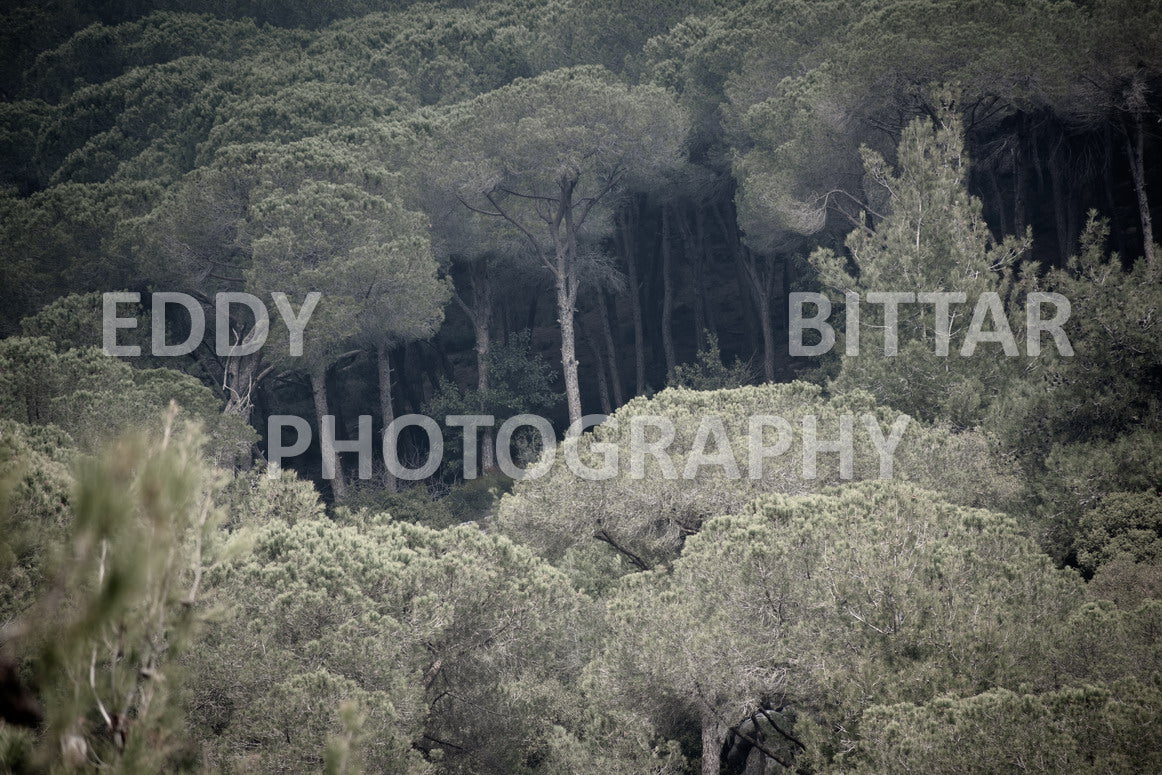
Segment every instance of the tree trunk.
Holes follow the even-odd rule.
[[[781,365],[776,363],[775,373],[789,380],[793,378],[793,368],[789,342],[789,298],[791,287],[790,257],[785,255],[780,264],[780,290],[781,294],[780,303],[776,306],[780,312],[775,329],[775,340],[778,344],[778,354],[781,358]]]
[[[708,710],[703,710],[701,722],[702,753],[700,775],[720,775],[721,769],[721,755],[727,732],[727,727]]]
[[[702,351],[706,343],[706,331],[707,327],[705,297],[704,250],[703,252],[701,218],[696,208],[694,212],[697,238],[684,217],[678,217],[678,229],[681,236],[688,265],[690,266],[691,286],[691,306],[693,313],[693,319],[696,351]]]
[[[401,375],[398,383],[400,387],[401,399],[404,408],[410,413],[419,413],[423,402],[423,396],[417,393],[414,386],[419,382],[422,394],[422,376],[414,379],[409,377],[409,371],[415,374],[414,361],[414,355],[409,357],[410,346],[399,348],[396,354],[396,365],[395,370]]]
[[[663,296],[662,302],[661,331],[667,378],[672,374],[676,364],[672,328],[673,306],[673,284],[672,255],[670,247],[670,235],[669,206],[663,206],[661,216],[661,244],[662,266]]]
[[[526,328],[531,332],[535,330],[537,326],[537,320],[539,309],[539,303],[542,287],[538,281],[537,284],[533,287],[529,306],[526,317]]]
[[[1137,201],[1142,235],[1143,253],[1152,276],[1157,269],[1152,228],[1152,222],[1146,186],[1144,159],[1144,135],[1141,114],[1137,112],[1134,116],[1133,132],[1126,131],[1126,144]]]
[[[609,386],[603,361],[603,356],[595,338],[588,326],[581,322],[581,330],[593,359],[598,386],[599,398],[603,413],[607,415],[612,414]]]
[[[1102,186],[1107,211],[1110,219],[1111,235],[1115,248],[1120,256],[1127,256],[1125,233],[1118,212],[1115,192],[1114,171],[1114,157],[1116,144],[1113,138],[1111,126],[1107,123],[1104,127]]]
[[[1041,147],[1040,130],[1034,126],[1029,133],[1029,153],[1032,169],[1035,174],[1036,193],[1032,198],[1035,201],[1044,201],[1054,193],[1047,190],[1045,175],[1041,153]],[[1036,209],[1033,214],[1036,215]]]
[[[617,351],[610,320],[610,310],[606,301],[605,293],[601,290],[598,294],[598,310],[601,320],[601,325],[609,371],[609,377],[612,389],[612,398],[616,408],[624,404],[619,366],[618,365]]]
[[[1008,224],[1006,215],[1009,209],[1005,206],[1004,199],[995,167],[991,167],[985,173],[989,182],[995,205],[996,221],[997,230],[994,234],[994,240],[999,243],[1003,240],[1005,236],[1012,233]]]
[[[1023,152],[1024,134],[1023,128],[1025,118],[1021,117],[1015,146],[1012,152],[1013,174],[1013,221],[1014,235],[1024,236],[1026,224],[1025,199],[1025,160]]]
[[[223,388],[227,394],[227,398],[223,413],[237,415],[250,422],[253,405],[253,393],[258,384],[268,371],[262,369],[262,349],[255,352],[243,355],[226,355],[224,359]],[[250,345],[259,334],[265,336],[269,328],[256,326],[247,332],[238,345]]]
[[[381,417],[384,429],[393,421],[395,416],[392,403],[392,371],[391,367],[389,349],[386,343],[380,342],[377,347],[377,363]],[[398,491],[398,483],[396,478],[390,471],[385,469],[384,474],[384,483],[386,488],[393,492]]]
[[[748,758],[743,775],[766,775],[767,771],[767,756],[756,748],[751,751],[751,755]]]
[[[323,416],[329,414],[326,387],[326,368],[312,372],[311,381],[312,393],[317,420],[317,425],[321,446],[322,459],[335,458],[335,452],[333,442],[322,433]],[[331,482],[332,493],[335,503],[342,503],[346,497],[346,488],[341,465],[336,457],[335,475]]]
[[[416,342],[413,351],[423,376],[426,376],[431,389],[430,393],[424,391],[421,379],[421,403],[426,401],[428,397],[439,391],[440,385],[440,375],[438,371],[434,351],[423,342]]]
[[[694,270],[694,295],[693,299],[695,315],[694,319],[696,340],[699,349],[703,349],[708,344],[707,331],[711,324],[709,305],[707,301],[705,266],[706,262],[705,241],[705,232],[702,213],[696,207],[694,212],[695,224],[695,231],[691,259]]]
[[[749,248],[743,247],[740,252],[738,261],[749,286],[750,292],[758,312],[763,348],[764,377],[767,382],[774,382],[776,378],[775,344],[773,322],[771,312],[775,271],[772,266],[760,266],[760,262],[768,263],[764,257],[757,258]]]
[[[456,378],[455,371],[448,356],[447,352],[442,343],[439,339],[430,339],[425,342],[430,352],[433,354],[434,363],[438,366],[443,379],[450,383],[456,383]]]
[[[757,348],[757,339],[754,320],[757,314],[753,300],[753,294],[749,289],[752,281],[747,275],[743,255],[744,249],[739,240],[737,230],[733,228],[734,218],[725,207],[714,207],[715,216],[724,239],[727,243],[737,271],[735,277],[739,300],[739,316],[744,328],[746,340],[746,349],[753,355]]]
[[[582,417],[575,342],[575,328],[574,323],[575,313],[566,278],[558,279],[557,286],[558,320],[561,334],[561,353],[563,373],[570,423],[577,422]]]
[[[1069,228],[1067,194],[1061,149],[1064,144],[1064,133],[1061,129],[1061,134],[1050,153],[1048,161],[1049,171],[1053,192],[1053,202],[1055,223],[1060,254],[1061,266],[1066,263],[1072,251],[1072,240]]]
[[[633,225],[633,209],[636,205],[632,205],[619,216],[623,253],[626,263],[629,288],[629,299],[634,338],[635,368],[635,395],[643,395],[646,391],[644,333],[640,292],[640,282],[634,240]]]
[[[487,259],[481,259],[473,263],[472,272],[473,296],[472,320],[474,328],[477,374],[477,389],[482,399],[486,396],[490,386],[490,379],[488,359],[490,348],[490,326],[493,312],[492,285]],[[492,427],[483,427],[482,432],[480,463],[482,473],[490,473],[495,467],[495,447]]]
[[[757,292],[757,305],[759,309],[760,322],[763,344],[764,379],[768,382],[775,382],[776,375],[775,343],[771,310],[771,294],[769,289],[764,289]]]
[[[561,181],[561,194],[559,216],[551,228],[555,251],[555,274],[557,295],[558,317],[561,335],[561,357],[570,424],[578,423],[582,416],[581,402],[576,354],[575,318],[578,287],[576,237],[574,228],[572,208],[572,193],[577,180],[565,180]],[[564,225],[564,232],[559,228]]]
[[[759,350],[761,337],[755,330],[759,327],[755,320],[758,316],[745,272],[741,267],[741,261],[737,259],[735,263],[738,270],[735,277],[739,302],[738,307],[738,313],[744,330],[745,348],[748,353],[748,360]]]
[[[256,375],[261,363],[261,351],[249,355],[237,356],[227,356],[224,377],[224,384],[228,396],[223,413],[237,415],[249,422],[253,405],[252,394],[257,385]]]

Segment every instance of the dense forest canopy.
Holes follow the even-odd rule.
[[[638,0],[16,1],[0,14],[0,767],[2,771],[464,774],[1145,773],[1162,771],[1162,261],[1154,225],[1162,183],[1162,8],[1151,0]]]

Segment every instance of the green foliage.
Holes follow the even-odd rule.
[[[972,2],[941,0],[694,0],[666,4],[596,0],[474,0],[439,2],[214,0],[213,14],[187,13],[195,0],[18,3],[0,14],[0,288],[0,717],[29,700],[47,719],[34,731],[0,720],[0,771],[396,772],[414,775],[690,774],[700,732],[710,774],[728,730],[763,706],[793,734],[767,749],[791,768],[804,772],[1150,772],[1159,770],[1162,649],[1162,394],[1158,263],[1142,240],[1158,144],[1161,5],[1143,0]],[[558,459],[543,478],[514,483],[496,474],[402,491],[363,481],[329,514],[312,482],[260,467],[226,476],[209,467],[250,451],[249,415],[302,410],[299,370],[312,373],[318,409],[350,419],[376,403],[365,361],[335,361],[354,351],[383,353],[439,331],[455,275],[482,355],[495,322],[534,327],[487,351],[488,389],[403,384],[396,403],[431,414],[556,412],[560,403],[548,366],[533,354],[549,277],[554,279],[570,414],[582,410],[571,328],[589,289],[619,285],[613,247],[638,275],[613,307],[613,359],[626,341],[623,300],[651,343],[659,296],[668,294],[667,323],[686,328],[688,268],[701,293],[695,323],[733,334],[777,321],[779,309],[736,304],[732,271],[777,302],[776,267],[786,267],[785,289],[829,289],[838,314],[844,290],[999,292],[1016,324],[1028,293],[1049,290],[1070,299],[1073,355],[937,357],[932,305],[904,307],[898,357],[884,357],[879,307],[863,305],[861,356],[816,362],[821,383],[754,386],[745,365],[725,366],[715,340],[668,376],[671,390],[629,401],[602,427],[566,444],[592,465],[612,446],[622,465],[611,480],[583,480]],[[129,363],[99,353],[101,290],[188,290],[207,307],[218,290],[324,294],[307,330],[305,358],[291,359],[276,315],[262,354]],[[649,457],[642,479],[627,475],[630,423],[651,414],[674,421],[673,480]],[[824,441],[854,414],[855,483],[842,485],[835,452],[822,452],[817,478],[804,478],[801,420],[814,414]],[[793,429],[792,445],[749,480],[744,438],[752,415],[781,415]],[[711,464],[681,479],[703,419],[720,416],[742,478]],[[898,409],[911,415],[887,483],[860,416],[891,426]],[[697,216],[676,266],[657,260],[659,207],[682,219]],[[1093,199],[1112,217],[1113,234],[1093,212],[1074,258],[1080,210]],[[155,421],[173,400],[206,431]],[[440,338],[452,369],[465,357],[459,332]],[[432,370],[409,356],[395,364],[401,382]],[[246,314],[229,322],[235,341],[254,331]],[[527,435],[514,444],[523,463],[539,454]],[[956,350],[968,315],[959,307],[950,332]],[[120,338],[142,344],[148,318]],[[1051,564],[1077,564],[1090,582]]]
[[[201,614],[196,607],[203,574],[222,556],[223,545],[214,529],[220,516],[211,499],[217,482],[202,460],[197,429],[176,434],[172,425],[177,406],[172,405],[163,431],[153,438],[129,436],[99,458],[79,461],[63,550],[67,553],[31,607],[4,628],[8,645],[31,664],[32,680],[46,708],[45,727],[27,764],[53,771],[79,766],[86,761],[101,761],[109,771],[130,773],[186,768],[188,739],[175,712],[182,677],[175,660],[190,641]]]
[[[510,334],[508,342],[497,342],[490,347],[486,362],[489,375],[489,388],[483,392],[475,388],[464,388],[443,380],[437,391],[423,406],[423,412],[429,416],[440,418],[454,414],[492,414],[498,426],[511,417],[521,414],[547,414],[560,405],[561,394],[553,390],[554,377],[551,365],[533,350],[530,330]]]
[[[875,404],[868,394],[856,391],[825,398],[817,386],[799,382],[705,392],[671,388],[649,399],[638,397],[620,408],[607,422],[573,441],[567,440],[587,467],[604,466],[606,450],[612,445],[618,457],[617,476],[601,480],[584,479],[569,468],[562,447],[557,450],[554,465],[544,476],[518,483],[500,505],[497,521],[503,531],[527,543],[555,563],[571,549],[592,541],[602,542],[622,558],[621,572],[673,561],[688,536],[697,532],[708,518],[735,510],[764,492],[809,493],[840,481],[839,455],[820,452],[816,478],[803,475],[804,445],[802,418],[816,416],[818,440],[839,438],[840,415],[853,415],[853,479],[878,478],[881,461],[858,418],[872,413],[882,429],[890,428],[900,415]],[[999,508],[1013,502],[1020,487],[992,452],[986,439],[975,433],[957,433],[911,421],[906,427],[894,457],[894,477],[945,493],[954,503]],[[667,478],[652,455],[644,458],[641,478],[632,475],[632,424],[638,417],[656,416],[672,422],[676,433],[669,447],[675,476]],[[692,479],[684,477],[699,426],[708,416],[721,418],[740,474],[736,479],[721,465],[701,465]],[[783,454],[764,460],[760,478],[750,479],[748,441],[752,416],[781,416],[790,425],[790,445]],[[774,445],[779,430],[766,429],[763,444]],[[716,452],[712,438],[705,452]],[[648,439],[659,433],[646,429]]]
[[[911,485],[879,481],[848,485],[813,495],[768,495],[734,516],[713,519],[691,538],[671,570],[626,576],[610,604],[611,634],[607,647],[608,679],[632,705],[656,714],[674,702],[702,717],[705,736],[709,717],[725,728],[755,711],[762,700],[795,711],[794,735],[803,743],[796,763],[813,771],[826,770],[835,753],[849,748],[863,733],[862,711],[876,704],[924,700],[942,692],[975,693],[992,687],[1051,682],[1052,635],[1082,597],[1082,584],[1073,572],[1057,571],[1011,521],[995,513],[955,506]]]
[[[1154,771],[1162,766],[1162,741],[1159,737],[1157,720],[1162,712],[1162,688],[1155,682],[1143,682],[1127,679],[1108,686],[1083,686],[1039,694],[1019,693],[1000,688],[967,698],[945,697],[920,705],[896,705],[871,708],[864,716],[865,735],[853,755],[852,773],[988,773],[1015,768],[1028,773],[1138,773]]]
[[[29,75],[30,85],[38,91],[60,97],[86,83],[93,84],[110,80],[128,71],[193,56],[229,61],[266,52],[302,40],[303,34],[269,28],[263,29],[250,20],[233,21],[204,15],[158,12],[136,21],[112,26],[95,24],[79,32],[62,45],[41,54]]]
[[[190,700],[192,720],[215,766],[257,772],[322,769],[327,739],[344,733],[336,710],[341,702],[356,700],[362,714],[362,743],[352,753],[367,770],[399,772],[517,772],[548,729],[545,720],[557,715],[554,685],[568,680],[576,647],[563,635],[571,629],[582,603],[561,575],[503,538],[486,536],[473,526],[438,531],[385,518],[347,526],[321,518],[288,523],[276,520],[254,531],[252,552],[214,580],[214,597],[232,606],[232,617],[210,629],[192,657],[200,681]],[[474,762],[495,762],[481,771]]]
[[[210,452],[227,460],[249,451],[254,432],[238,418],[221,415],[221,402],[193,377],[167,369],[136,369],[93,348],[61,350],[45,337],[13,337],[0,341],[0,417],[27,424],[60,426],[83,450],[92,451],[131,427],[149,424],[173,400],[208,427]]]
[[[1075,353],[1074,357],[1039,359],[1027,400],[1017,408],[1016,420],[1024,435],[1018,443],[1032,456],[1044,455],[1053,443],[1064,445],[1111,440],[1134,431],[1158,431],[1162,426],[1162,404],[1159,399],[1162,383],[1155,367],[1162,357],[1162,328],[1157,312],[1162,306],[1162,289],[1155,272],[1141,258],[1126,267],[1118,254],[1109,254],[1106,248],[1109,234],[1108,223],[1091,211],[1079,251],[1064,268],[1050,269],[1043,279],[1027,279],[1030,288],[1058,292],[1070,300],[1072,312],[1069,334]]]
[[[939,123],[917,119],[902,133],[895,172],[880,155],[865,149],[866,175],[887,194],[886,209],[872,228],[865,217],[845,242],[855,273],[848,273],[849,259],[824,248],[810,256],[824,284],[835,291],[835,301],[843,301],[842,292],[858,292],[861,306],[859,355],[843,358],[835,385],[837,389],[863,388],[880,400],[924,419],[948,422],[957,427],[979,427],[987,417],[989,398],[1017,375],[1016,357],[1004,357],[996,344],[985,344],[971,356],[961,356],[961,342],[972,316],[962,304],[954,307],[947,323],[939,324],[932,304],[906,304],[899,309],[898,355],[885,355],[884,307],[866,303],[867,292],[961,292],[973,308],[982,293],[998,293],[1006,299],[1013,264],[1028,245],[1014,238],[996,245],[982,216],[981,202],[967,194],[967,165],[961,121],[947,109],[939,115]],[[947,354],[937,354],[937,336],[946,336]],[[839,335],[836,349],[847,346],[845,338]]]
[[[512,480],[497,471],[480,475],[471,480],[454,482],[439,498],[423,486],[412,486],[396,493],[375,479],[354,483],[351,492],[344,505],[353,512],[362,512],[364,522],[371,524],[385,519],[416,524],[431,528],[440,529],[471,522],[483,525],[490,520],[501,497],[512,488]]]
[[[1153,601],[1162,600],[1162,564],[1155,562],[1134,562],[1131,555],[1120,554],[1097,569],[1089,584],[1089,592],[1094,599],[1110,601],[1122,609],[1131,610],[1136,608],[1144,601]]]
[[[1155,366],[1162,357],[1158,310],[1162,307],[1162,289],[1152,269],[1141,259],[1126,267],[1117,255],[1107,255],[1108,225],[1092,213],[1078,254],[1063,268],[1051,269],[1043,278],[1025,277],[1026,289],[1059,292],[1071,301],[1072,314],[1068,330],[1074,354],[1071,358],[1048,357],[1035,359],[1024,379],[1014,383],[995,423],[1002,441],[1022,461],[1040,505],[1049,552],[1066,558],[1079,534],[1077,520],[1111,493],[1153,490],[1162,479],[1162,386]]]
[[[684,116],[665,91],[653,86],[628,86],[617,81],[610,72],[598,67],[574,67],[515,82],[446,111],[441,132],[446,166],[460,192],[474,205],[490,192],[513,207],[533,207],[512,201],[499,189],[552,195],[558,190],[562,171],[576,179],[575,201],[594,195],[624,174],[647,177],[678,161],[683,135]]]
[[[26,337],[43,337],[51,339],[62,349],[98,348],[102,346],[102,293],[95,292],[86,294],[72,294],[58,298],[21,322],[21,334]],[[130,334],[122,331],[119,335],[119,343],[126,344]],[[120,306],[121,316],[126,316],[126,306]],[[134,316],[139,317],[141,312],[139,308],[134,310]]]
[[[841,67],[843,88],[853,95],[877,94],[875,108],[887,113],[902,106],[916,107],[932,104],[924,90],[933,83],[959,83],[966,105],[986,95],[1002,95],[1004,105],[988,120],[1001,121],[1012,110],[1058,95],[1062,84],[1075,76],[1079,58],[1094,39],[1078,40],[1079,33],[1094,22],[1081,16],[1076,5],[1038,2],[980,3],[969,6],[937,0],[907,0],[865,7],[848,31],[850,44],[833,52]],[[893,81],[896,88],[884,88]]]
[[[227,514],[225,526],[231,530],[238,530],[244,527],[257,528],[277,519],[291,525],[304,520],[317,520],[324,516],[324,508],[317,490],[311,482],[302,480],[292,471],[280,469],[276,478],[272,478],[267,470],[261,467],[255,467],[247,471],[236,473],[224,487],[218,499]]]
[[[580,0],[573,2],[550,2],[542,16],[534,21],[534,27],[540,34],[540,58],[552,67],[588,64],[598,64],[617,72],[631,66],[648,39],[665,32],[687,15],[708,12],[720,4],[706,0],[659,5],[639,0],[627,2],[611,2],[607,0]]]
[[[330,365],[344,346],[359,340],[361,334],[372,342],[422,338],[438,328],[448,291],[436,274],[428,243],[422,235],[422,217],[355,185],[306,179],[297,185],[273,187],[256,192],[253,210],[253,262],[248,273],[246,286],[264,297],[280,291],[299,301],[314,290],[324,294],[311,318],[310,335],[304,338],[303,356],[297,367],[317,371]],[[272,326],[271,345],[285,355],[289,349]]]
[[[489,379],[489,387],[482,391],[476,387],[463,387],[442,379],[437,390],[423,405],[421,412],[440,421],[449,415],[472,414],[492,415],[495,419],[494,427],[499,427],[505,420],[520,414],[547,415],[560,406],[562,395],[553,389],[554,376],[550,365],[532,349],[531,332],[526,330],[511,335],[507,343],[499,342],[492,344],[485,361]],[[463,459],[463,438],[461,434],[450,433],[445,436],[445,458],[447,470],[459,473]],[[527,441],[533,429],[523,428],[514,437],[514,442]]]
[[[354,483],[343,505],[355,512],[362,510],[368,520],[373,521],[388,517],[392,520],[438,529],[450,527],[461,521],[452,512],[444,499],[434,498],[423,485],[412,487],[396,492],[385,486],[383,482],[374,479]]]
[[[322,33],[316,47],[325,57],[365,67],[371,77],[413,96],[420,105],[453,104],[535,73],[530,60],[537,43],[521,23],[519,3],[506,3],[501,5],[471,9],[419,5],[402,13],[377,14],[336,23]]]
[[[1154,492],[1140,493],[1114,493],[1107,496],[1094,508],[1081,517],[1075,550],[1081,568],[1091,571],[1122,555],[1132,562],[1162,564],[1162,499]]]
[[[738,388],[755,381],[755,376],[750,366],[737,359],[729,366],[724,363],[720,353],[717,335],[709,334],[706,346],[698,351],[695,363],[676,365],[669,381],[669,387],[703,391],[710,390]]]
[[[0,420],[0,561],[0,576],[6,580],[0,596],[0,622],[6,622],[26,610],[43,589],[52,573],[56,553],[65,542],[72,519],[71,505],[74,482],[70,469],[75,452],[73,440],[55,426],[27,426],[8,420]]]
[[[740,186],[736,199],[739,224],[752,248],[761,251],[777,250],[796,237],[815,234],[825,228],[830,207],[847,208],[848,201],[835,206],[832,200],[844,194],[841,182],[859,168],[853,125],[835,99],[834,74],[825,65],[798,76],[787,75],[776,81],[773,90],[769,82],[732,84],[740,122],[749,142],[742,146],[746,152],[736,152],[732,167]],[[833,140],[832,153],[818,153],[820,136]],[[771,63],[762,63],[754,76],[761,78]]]
[[[502,496],[511,491],[513,481],[499,472],[480,476],[473,480],[457,483],[443,499],[456,522],[476,521],[483,524],[492,518]]]
[[[0,331],[7,335],[15,333],[22,318],[29,316],[68,292],[128,287],[137,277],[137,266],[117,245],[119,227],[123,221],[142,214],[159,189],[151,183],[94,183],[60,185],[26,198],[0,194],[0,274],[8,302],[5,306]]]
[[[1058,641],[1050,647],[1054,652],[1054,664],[1059,684],[1087,684],[1110,685],[1126,677],[1149,683],[1162,671],[1162,640],[1158,635],[1162,617],[1162,599],[1156,595],[1139,595],[1130,600],[1128,588],[1116,589],[1116,580],[1111,579],[1095,588],[1093,579],[1086,587],[1088,601],[1069,614],[1058,631]],[[1143,565],[1139,567],[1158,569],[1156,565]],[[1103,566],[1095,580],[1107,570]],[[1112,589],[1116,595],[1104,594]]]

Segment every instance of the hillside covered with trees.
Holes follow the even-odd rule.
[[[0,772],[389,773],[404,775],[701,775],[1162,772],[1162,251],[1153,224],[1162,190],[1162,6],[1151,0],[435,0],[21,1],[0,12]]]

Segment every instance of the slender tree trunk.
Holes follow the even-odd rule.
[[[576,354],[575,318],[578,281],[576,262],[576,237],[572,216],[572,191],[576,184],[576,180],[562,180],[559,215],[551,229],[555,250],[555,274],[557,295],[558,319],[561,335],[561,357],[570,424],[579,422],[582,416],[581,402]]]
[[[599,346],[589,327],[581,322],[581,330],[594,363],[598,386],[599,400],[604,414],[608,415],[612,413],[609,386],[603,360],[603,355]]]
[[[389,349],[386,343],[380,342],[376,349],[381,417],[384,429],[393,421],[395,416],[392,401],[392,372]],[[396,477],[389,471],[385,469],[384,474],[384,483],[386,488],[393,492],[398,491],[398,483]]]
[[[694,208],[695,223],[695,236],[699,275],[697,291],[699,304],[702,311],[703,326],[702,333],[702,345],[708,344],[707,332],[717,332],[717,327],[712,303],[707,292],[706,270],[708,254],[706,247],[706,229],[703,211],[698,206]]]
[[[477,389],[482,399],[487,395],[490,388],[490,378],[488,358],[491,344],[490,333],[493,308],[493,295],[490,271],[485,258],[474,262],[472,269],[473,297],[472,320],[474,328],[477,374]],[[490,473],[495,467],[495,446],[492,427],[483,427],[482,432],[480,463],[482,473]]]
[[[627,265],[627,275],[629,287],[629,300],[634,339],[635,369],[635,395],[642,395],[646,392],[644,331],[639,271],[634,240],[634,209],[636,205],[631,204],[630,208],[620,215],[621,237],[624,257]]]
[[[741,261],[737,259],[735,263],[738,270],[735,277],[739,302],[739,316],[744,327],[745,348],[749,353],[748,358],[752,357],[759,349],[761,337],[756,330],[759,326],[756,320],[758,316],[753,299],[753,295],[749,288],[749,282],[741,266]]]
[[[1144,158],[1144,134],[1141,114],[1137,112],[1134,116],[1133,132],[1126,131],[1126,144],[1137,201],[1142,235],[1143,253],[1152,276],[1157,269],[1152,228],[1152,222],[1146,186]]]
[[[575,313],[566,280],[562,278],[557,284],[558,321],[561,333],[561,355],[568,410],[571,425],[582,417],[575,342]],[[559,262],[559,266],[564,270],[563,262]]]
[[[775,272],[772,266],[762,267],[759,262],[767,260],[762,257],[756,258],[754,253],[744,246],[740,253],[741,272],[747,279],[751,295],[757,308],[762,339],[763,351],[764,377],[767,382],[774,382],[776,378],[776,365],[774,332],[772,316],[772,305],[774,278]]]
[[[261,350],[248,355],[224,357],[223,386],[227,396],[222,414],[236,416],[251,424],[255,409],[256,391],[261,380],[271,371],[272,367],[263,368]],[[252,446],[249,454],[241,454],[228,448],[221,449],[217,456],[217,464],[225,469],[242,470],[249,470],[254,460],[262,455],[256,444]],[[259,414],[259,427],[263,425],[264,415],[260,409]]]
[[[781,359],[781,365],[777,363],[775,371],[778,375],[789,379],[793,378],[793,372],[789,341],[789,297],[791,286],[790,257],[785,255],[780,263],[780,302],[777,306],[779,312],[775,329],[775,340],[778,345],[778,353]]]
[[[1062,170],[1061,149],[1064,143],[1063,131],[1050,153],[1048,161],[1050,178],[1053,191],[1053,201],[1056,230],[1062,266],[1066,263],[1072,250],[1072,242],[1069,230],[1067,211],[1068,205],[1065,178]]]
[[[667,378],[673,373],[676,363],[672,329],[673,305],[673,279],[672,256],[670,245],[670,210],[669,206],[663,206],[661,214],[661,244],[662,266],[663,296],[662,302],[661,331]]]
[[[1023,116],[1018,129],[1016,145],[1013,151],[1014,178],[1013,183],[1013,219],[1014,233],[1020,236],[1024,234],[1026,225],[1025,198],[1025,160],[1023,152],[1024,134],[1023,128],[1024,122]]]
[[[1129,255],[1124,227],[1118,216],[1118,208],[1116,200],[1114,173],[1114,159],[1116,145],[1110,125],[1107,123],[1104,128],[1102,186],[1106,207],[1110,220],[1111,234],[1114,246],[1120,256],[1125,256]]]
[[[997,215],[997,230],[994,236],[995,241],[999,242],[1003,239],[1005,235],[1012,233],[1009,228],[1006,215],[1009,209],[1005,206],[1004,199],[995,168],[990,168],[986,173],[988,179],[995,204],[995,211]]]
[[[1034,201],[1043,201],[1052,194],[1047,187],[1041,153],[1040,129],[1034,125],[1029,134],[1029,153],[1032,169],[1036,177],[1035,182],[1036,188]]]
[[[421,342],[416,342],[413,349],[418,365],[424,376],[426,376],[431,389],[430,393],[425,392],[421,383],[422,402],[427,400],[429,395],[433,395],[439,390],[440,376],[431,350]]]
[[[704,269],[700,259],[695,259],[699,262],[694,266],[692,281],[693,281],[692,300],[694,316],[693,321],[696,348],[699,352],[704,349],[707,343],[707,332],[708,326],[707,322],[705,296],[705,280]]]
[[[691,270],[691,304],[693,312],[693,318],[696,350],[701,351],[706,343],[706,325],[704,255],[701,242],[701,224],[697,209],[695,208],[695,215],[697,238],[684,217],[678,217],[678,225],[688,263]]]
[[[446,381],[450,383],[455,383],[456,379],[455,371],[452,366],[451,362],[443,345],[438,339],[431,339],[424,343],[432,354],[434,362],[439,368],[439,372]]]
[[[414,357],[409,357],[410,347],[401,347],[396,354],[396,365],[395,369],[400,375],[399,383],[402,401],[405,409],[412,413],[418,413],[422,407],[423,396],[416,393],[414,386],[418,381],[422,383],[422,379],[415,379],[409,378],[409,365],[413,365]],[[410,371],[414,373],[415,369],[411,367]]]
[[[1041,151],[1040,132],[1038,127],[1034,126],[1029,133],[1030,158],[1033,169],[1036,175],[1036,185],[1038,193],[1043,195],[1045,190],[1045,179],[1041,156]]]
[[[767,382],[774,382],[776,378],[775,344],[771,308],[771,294],[769,290],[759,291],[757,300],[758,304],[763,344],[764,361],[764,377]]]
[[[746,349],[753,355],[757,348],[756,327],[754,321],[756,314],[753,301],[753,293],[749,290],[751,281],[746,272],[743,254],[744,250],[739,240],[737,230],[733,228],[734,218],[726,208],[715,206],[714,211],[720,229],[733,257],[736,270],[735,277],[740,305],[739,315],[744,328],[746,340]]]
[[[597,375],[599,395],[599,399],[602,409],[603,414],[608,415],[612,414],[613,410],[610,400],[609,388],[605,372],[604,367],[599,364],[597,368]]]
[[[331,488],[335,503],[342,503],[346,498],[346,486],[341,465],[335,455],[334,447],[329,438],[322,432],[323,417],[329,414],[327,397],[326,378],[326,368],[312,372],[311,377],[312,394],[318,425],[321,447],[322,459],[336,458],[335,475],[331,482]]]
[[[726,725],[719,721],[710,710],[703,710],[701,722],[702,753],[700,775],[720,775],[721,769],[721,755],[727,732]]]
[[[539,302],[542,289],[539,281],[534,288],[526,317],[526,327],[530,332],[535,331],[539,309]]]
[[[767,757],[761,752],[754,748],[751,753],[746,764],[744,775],[766,775],[767,771]]]
[[[612,396],[615,408],[624,404],[620,372],[618,364],[617,351],[612,329],[610,317],[610,309],[607,304],[605,293],[598,291],[598,314],[600,315],[602,332],[608,365],[612,392]]]

